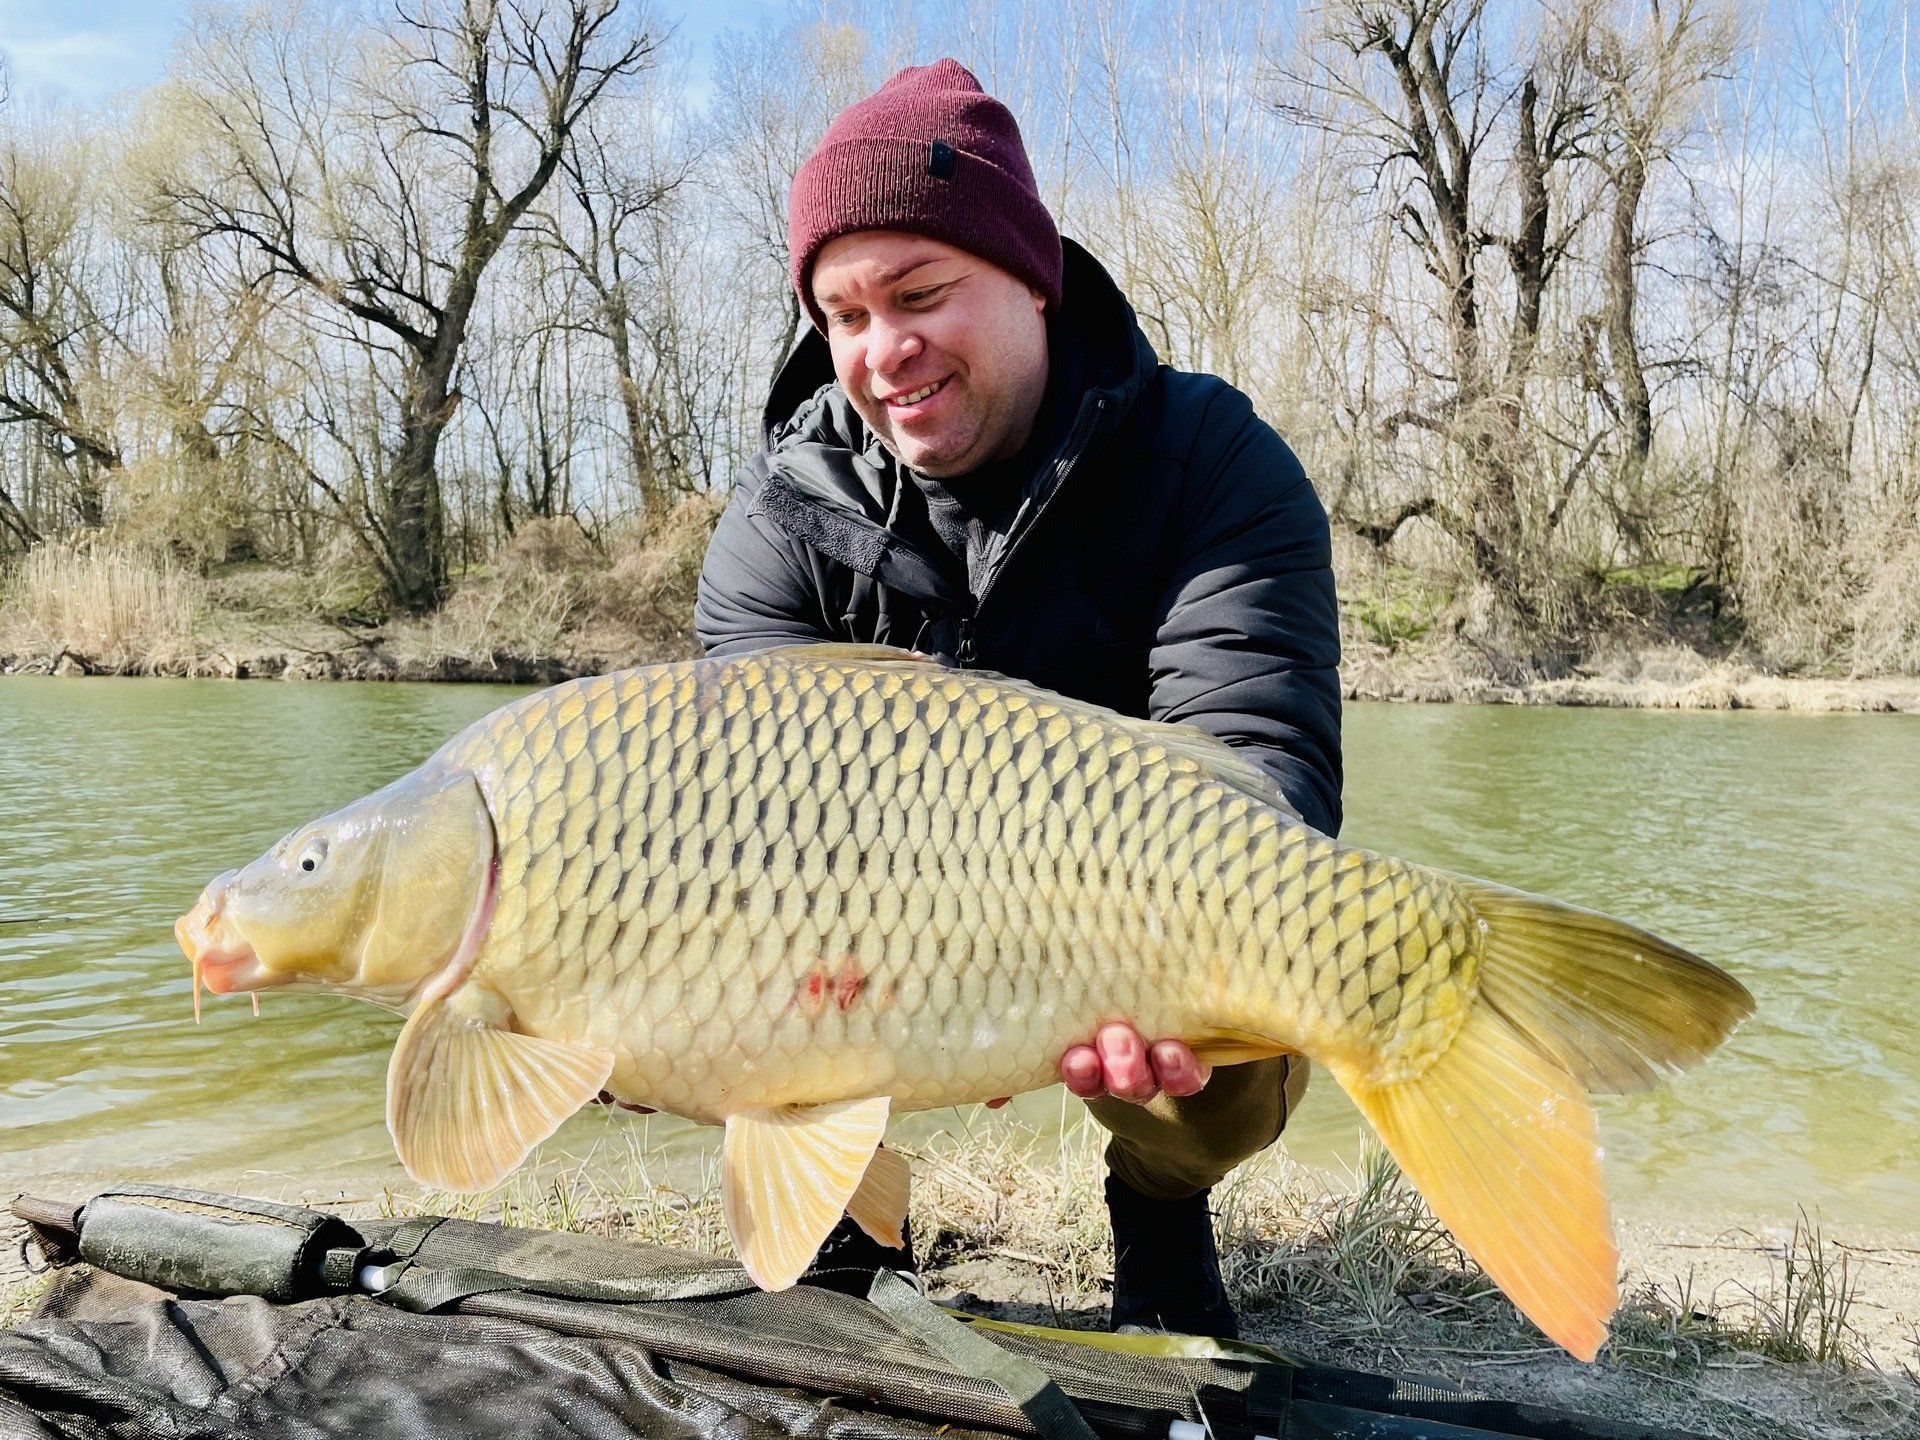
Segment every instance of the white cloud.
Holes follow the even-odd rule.
[[[149,83],[158,77],[165,56],[137,44],[133,37],[84,30],[24,39],[14,37],[0,42],[0,54],[5,56],[14,87],[21,92],[39,90],[81,101],[97,101],[126,88]]]

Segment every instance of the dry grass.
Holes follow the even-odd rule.
[[[732,1253],[721,1203],[717,1162],[709,1155],[688,1184],[680,1175],[681,1168],[630,1134],[624,1153],[611,1156],[598,1153],[558,1170],[522,1170],[495,1190],[472,1194],[430,1190],[404,1191],[384,1190],[375,1205],[382,1218],[427,1214],[495,1222],[516,1227],[595,1235],[720,1254]]]
[[[1272,1153],[1240,1169],[1215,1194],[1224,1270],[1250,1336],[1299,1359],[1350,1368],[1455,1379],[1486,1393],[1733,1440],[1764,1434],[1790,1440],[1855,1440],[1909,1433],[1920,1412],[1920,1347],[1910,1356],[1871,1355],[1854,1320],[1859,1299],[1848,1251],[1803,1220],[1759,1283],[1633,1277],[1598,1365],[1579,1365],[1545,1340],[1466,1258],[1376,1147],[1350,1176],[1327,1176]],[[1085,1122],[1048,1134],[972,1109],[924,1142],[903,1147],[915,1162],[914,1233],[921,1264],[935,1294],[988,1314],[1072,1328],[1104,1328],[1112,1244],[1099,1194],[1104,1133]],[[439,1214],[730,1254],[713,1153],[649,1149],[643,1126],[613,1127],[592,1155],[519,1173],[501,1189],[477,1196],[389,1189],[373,1205],[381,1215]],[[38,1280],[0,1294],[0,1323],[21,1319],[38,1295]]]
[[[526,522],[496,557],[490,572],[460,582],[440,610],[416,623],[396,623],[387,627],[391,650],[402,659],[451,657],[478,662],[494,655],[555,656],[568,653],[571,634],[586,611],[597,568],[603,563],[577,525],[564,519]]]
[[[37,1275],[0,1286],[0,1331],[28,1319],[52,1282],[52,1275]]]
[[[162,668],[194,650],[197,622],[203,607],[203,588],[198,580],[167,561],[130,548],[43,546],[32,549],[7,578],[0,617],[11,647],[74,651],[91,667],[126,670]]]
[[[693,654],[691,626],[696,587],[705,552],[723,508],[718,496],[688,495],[655,521],[616,536],[609,546],[613,560],[596,599],[596,609],[602,619],[625,628],[648,654],[665,658]]]
[[[420,622],[389,625],[390,650],[402,661],[424,662],[450,657],[475,663],[506,655],[531,659],[558,658],[584,671],[682,657],[696,653],[691,631],[694,591],[705,550],[720,509],[712,497],[687,497],[657,520],[616,533],[601,550],[569,519],[524,522],[488,572],[461,582],[441,610]]]

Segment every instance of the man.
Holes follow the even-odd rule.
[[[1308,823],[1333,834],[1340,820],[1338,641],[1327,520],[1295,457],[1231,385],[1159,365],[1125,300],[1096,260],[1061,237],[1039,196],[1014,118],[953,59],[906,70],[836,118],[795,179],[788,208],[791,278],[813,324],[775,381],[765,415],[763,452],[744,471],[707,554],[695,615],[700,642],[716,656],[803,642],[879,642],[1013,675],[1129,714],[1196,725],[1249,752]],[[1274,1140],[1306,1081],[1305,1059],[1290,1057],[1206,1072],[1187,1047],[1112,1024],[1061,1059],[1061,1078],[1111,1132],[1107,1191],[1116,1245],[1114,1325],[1232,1336],[1237,1326],[1220,1281],[1207,1193],[1237,1163]],[[883,1252],[845,1226],[823,1253],[872,1268]]]

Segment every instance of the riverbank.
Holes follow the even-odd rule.
[[[1342,666],[1343,695],[1349,699],[1397,702],[1545,705],[1640,709],[1793,711],[1808,713],[1920,713],[1920,676],[1857,677],[1778,674],[1739,660],[1713,657],[1677,644],[1655,644],[1637,648],[1609,648],[1565,674],[1529,673],[1509,660],[1462,645],[1438,649],[1392,650],[1349,637],[1345,642]]]
[[[1805,713],[1920,713],[1920,676],[1832,677],[1783,675],[1671,645],[1620,653],[1571,675],[1515,675],[1514,669],[1467,651],[1403,653],[1350,641],[1342,667],[1342,693],[1348,700],[1644,709],[1785,711]],[[648,646],[614,645],[598,650],[529,655],[498,648],[435,649],[430,632],[400,626],[395,632],[358,638],[349,644],[314,627],[276,643],[245,640],[158,656],[92,654],[65,642],[0,644],[0,675],[147,676],[182,678],[497,683],[543,685],[629,666],[687,657],[696,652],[690,634]]]
[[[155,653],[93,650],[55,638],[0,632],[0,675],[76,676],[148,676],[182,678],[546,684],[635,665],[692,656],[698,648],[687,631],[656,634],[643,642],[605,633],[581,638],[600,643],[530,654],[487,644],[481,636],[450,645],[445,627],[431,622],[392,625],[357,636],[291,618],[263,625],[233,624],[223,640]],[[1920,713],[1920,676],[1839,677],[1784,675],[1672,645],[1613,652],[1604,660],[1563,675],[1530,674],[1467,647],[1438,650],[1391,650],[1349,636],[1342,665],[1342,693],[1349,700],[1649,709],[1789,711],[1807,713]]]
[[[694,586],[715,510],[708,500],[692,500],[650,530],[602,552],[560,521],[527,525],[491,566],[461,579],[440,611],[418,619],[380,614],[366,579],[352,571],[310,574],[240,564],[204,580],[127,551],[36,551],[0,588],[0,674],[541,684],[696,654],[691,619]],[[1387,608],[1371,593],[1348,595],[1342,611],[1343,693],[1364,700],[1707,710],[1920,713],[1920,675],[1784,673],[1749,655],[1707,647],[1701,626],[1675,618],[1664,628],[1641,617],[1551,660],[1517,655],[1467,639],[1462,628],[1439,623],[1453,602],[1420,590],[1421,604]]]
[[[1575,1363],[1527,1326],[1440,1230],[1382,1157],[1371,1156],[1356,1176],[1331,1175],[1273,1154],[1245,1167],[1215,1193],[1226,1275],[1251,1338],[1298,1358],[1353,1368],[1451,1378],[1491,1394],[1712,1436],[1839,1440],[1912,1434],[1920,1419],[1920,1238],[1836,1237],[1789,1217],[1772,1229],[1632,1219],[1620,1224],[1625,1300],[1597,1365]],[[1082,1124],[1056,1142],[1012,1123],[956,1112],[957,1124],[915,1147],[915,1244],[935,1298],[983,1315],[1072,1328],[1104,1328],[1110,1281],[1110,1243],[1098,1195],[1101,1135]],[[637,1148],[623,1159],[553,1166],[479,1198],[384,1188],[351,1196],[293,1196],[355,1213],[443,1213],[727,1252],[712,1159],[688,1175],[686,1163]],[[0,1324],[23,1318],[35,1285],[15,1272],[0,1278]],[[9,1230],[0,1253],[17,1255],[17,1235]]]

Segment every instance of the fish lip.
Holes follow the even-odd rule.
[[[246,993],[276,987],[287,982],[287,977],[269,972],[249,946],[239,950],[227,952],[204,953],[199,957],[202,979],[208,990],[216,994]]]
[[[289,983],[293,977],[268,970],[253,947],[220,910],[225,876],[207,887],[193,909],[180,917],[174,927],[175,937],[192,966],[194,975],[196,1018],[198,1010],[198,991],[202,985],[213,994],[230,994],[264,990]]]

